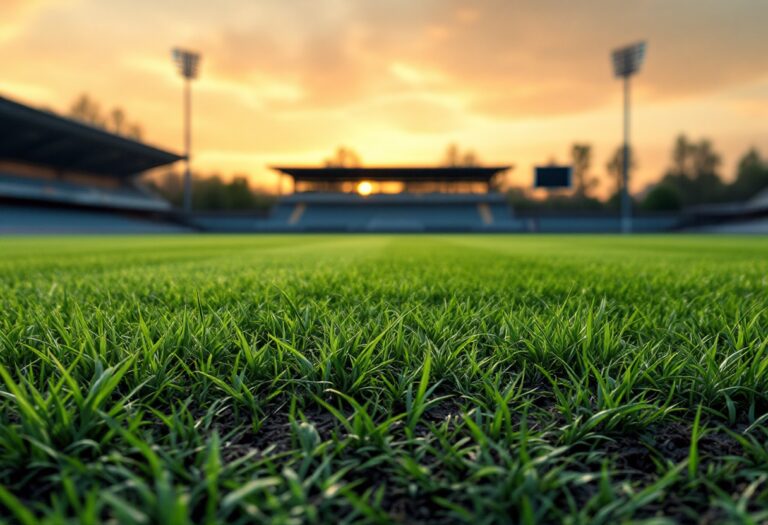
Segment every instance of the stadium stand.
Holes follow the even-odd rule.
[[[524,232],[549,233],[616,233],[620,231],[620,222],[616,213],[580,214],[576,213],[543,215],[517,214],[508,203],[505,194],[496,191],[496,178],[508,167],[407,168],[274,168],[293,179],[294,192],[281,198],[267,215],[252,213],[226,214],[196,214],[194,224],[202,230],[221,232],[475,232],[483,233]],[[678,223],[677,215],[643,215],[634,217],[633,230],[640,233],[674,230]],[[365,195],[356,192],[363,182],[385,185],[398,182],[400,191],[389,193],[375,192]]]
[[[281,199],[269,219],[269,223],[280,229],[298,231],[395,232],[452,232],[509,231],[522,230],[525,223],[514,219],[504,196],[493,191],[499,175],[511,167],[457,167],[317,168],[283,167],[274,168],[293,179],[294,193]],[[357,193],[362,183],[371,186],[397,185],[398,191],[391,193],[382,192],[365,195]]]
[[[58,232],[129,232],[133,233],[188,230],[177,220],[170,204],[141,186],[138,179],[144,171],[181,160],[181,156],[113,133],[0,97],[0,233]]]
[[[554,216],[531,216],[521,217],[526,223],[526,231],[541,233],[616,233],[621,232],[621,219],[615,214],[578,215],[573,212],[568,215]],[[653,215],[649,216],[635,215],[632,220],[632,231],[636,233],[646,233],[672,231],[677,227],[679,220],[676,215]]]
[[[107,234],[178,233],[189,231],[187,227],[160,220],[152,220],[148,217],[117,213],[111,210],[60,208],[23,205],[14,205],[2,204],[0,208],[0,234],[81,234],[90,233]]]
[[[274,167],[293,181],[293,192],[281,198],[269,213],[197,213],[188,217],[176,212],[168,202],[144,189],[138,181],[144,171],[181,160],[179,155],[66,118],[0,97],[0,233],[152,233],[189,231],[240,232],[619,232],[618,218],[611,216],[523,216],[516,214],[498,188],[508,166],[426,167]],[[665,231],[676,227],[676,217],[639,217],[635,219],[635,232]]]
[[[503,195],[453,195],[449,194],[393,195],[370,195],[366,197],[341,194],[295,194],[282,200],[278,205],[273,216],[273,220],[284,220],[292,227],[306,231],[316,230],[343,231],[480,231],[502,223],[507,224],[512,218]]]
[[[67,202],[84,206],[107,207],[159,211],[168,211],[172,208],[169,203],[139,187],[127,185],[113,188],[102,188],[62,181],[27,178],[0,173],[0,194],[7,198],[29,199],[34,200],[58,202]]]
[[[713,233],[764,234],[768,234],[768,187],[746,202],[728,203],[695,207],[686,210],[683,219],[683,229],[690,232]]]

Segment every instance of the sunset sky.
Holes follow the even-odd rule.
[[[436,164],[450,142],[474,150],[485,164],[515,163],[511,183],[530,186],[532,166],[554,158],[565,163],[573,141],[591,143],[594,149],[593,174],[605,179],[605,162],[621,139],[621,83],[612,77],[609,50],[644,38],[648,41],[647,61],[634,82],[633,139],[640,166],[632,185],[636,191],[658,178],[668,163],[673,138],[683,131],[693,139],[710,138],[724,158],[723,175],[730,179],[735,162],[752,145],[768,154],[768,0],[479,0],[0,0],[0,95],[64,112],[79,93],[87,92],[107,106],[118,105],[142,125],[148,142],[181,151],[181,83],[171,59],[170,48],[182,45],[202,52],[201,76],[194,86],[194,166],[204,172],[249,173],[257,183],[275,185],[267,164],[318,164],[341,144],[356,150],[365,164]]]

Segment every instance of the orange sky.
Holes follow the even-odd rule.
[[[256,182],[275,184],[266,164],[318,164],[340,144],[356,149],[366,164],[438,163],[449,142],[475,150],[484,163],[515,163],[511,183],[530,185],[532,165],[554,158],[566,162],[572,141],[592,143],[594,150],[593,174],[604,178],[604,163],[621,138],[621,84],[612,77],[609,49],[643,38],[649,40],[646,65],[634,82],[633,140],[640,165],[632,184],[635,190],[658,178],[667,164],[672,141],[679,132],[711,139],[724,158],[723,175],[730,177],[737,158],[753,144],[768,154],[768,38],[768,2],[764,0],[478,0],[0,0],[0,95],[62,111],[84,90],[107,105],[122,105],[132,119],[142,123],[147,141],[175,150],[181,150],[181,86],[169,50],[177,44],[202,51],[201,79],[194,86],[194,166],[198,170],[250,174]]]

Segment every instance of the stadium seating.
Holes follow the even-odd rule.
[[[0,234],[24,234],[41,233],[52,234],[65,233],[69,234],[90,233],[115,233],[132,234],[155,233],[176,233],[190,231],[185,227],[166,222],[154,221],[147,219],[121,215],[113,212],[87,211],[63,208],[4,205],[0,204]]]
[[[408,232],[431,231],[494,231],[503,226],[505,230],[514,225],[516,229],[522,226],[514,221],[503,196],[492,194],[407,194],[363,196],[351,194],[318,193],[314,194],[296,194],[286,197],[277,205],[269,219],[271,225],[298,231],[401,231]]]
[[[268,217],[256,215],[199,215],[194,220],[195,226],[207,231],[256,232],[262,231],[281,232],[487,232],[592,233],[615,233],[620,231],[620,220],[615,214],[573,215],[515,215],[502,194],[413,194],[379,195],[364,197],[358,195],[326,193],[300,194],[285,196],[273,209]],[[633,220],[633,231],[639,233],[673,230],[678,224],[677,216],[636,216]]]
[[[573,216],[533,217],[526,219],[526,230],[533,232],[550,233],[616,233],[621,231],[621,222],[618,216],[598,215],[600,216]],[[658,232],[673,229],[678,223],[677,217],[673,216],[645,217],[641,216],[632,218],[632,231],[637,233],[648,232]]]
[[[169,203],[135,186],[128,184],[112,188],[106,188],[82,185],[66,181],[34,178],[17,176],[0,172],[0,197],[19,199],[27,199],[50,202],[58,202],[83,206],[97,206],[137,210],[158,211],[166,211],[172,209]]]

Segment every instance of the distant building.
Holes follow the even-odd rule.
[[[290,177],[293,182],[293,193],[319,192],[356,193],[366,195],[383,193],[387,194],[398,193],[413,194],[436,193],[467,193],[474,194],[491,193],[499,189],[502,175],[513,168],[511,166],[471,167],[276,167],[272,169]]]
[[[138,185],[138,177],[147,170],[177,162],[182,156],[49,112],[40,110],[0,97],[0,232],[22,233],[33,232],[111,232],[174,231],[180,228],[167,220],[172,209],[169,203]]]
[[[281,167],[273,168],[292,179],[293,193],[281,200],[273,214],[273,221],[285,221],[285,227],[307,231],[492,231],[508,229],[516,225],[504,194],[498,192],[503,174],[512,166],[464,167]]]
[[[290,193],[282,197],[267,218],[244,214],[216,214],[198,215],[195,219],[197,226],[208,231],[249,232],[261,231],[282,232],[475,232],[607,233],[620,231],[620,222],[617,213],[576,213],[520,214],[513,210],[505,193],[501,191],[504,174],[510,170],[510,166],[438,167],[278,167],[273,168],[281,174],[281,178],[290,178]],[[677,225],[676,215],[635,217],[634,228],[637,232],[669,231]]]
[[[698,206],[686,209],[683,216],[683,223],[687,231],[693,231],[707,233],[762,234],[768,234],[768,187],[749,200],[745,202],[715,204]]]

